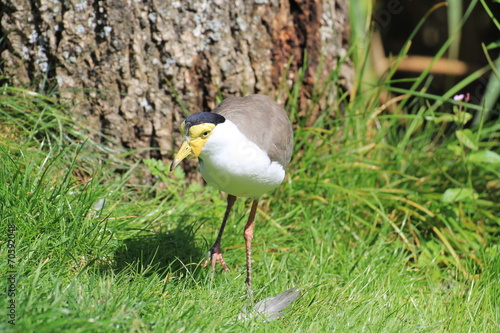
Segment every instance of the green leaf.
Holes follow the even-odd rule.
[[[498,41],[496,42],[492,42],[486,46],[486,49],[490,50],[495,49],[500,47],[500,42]]]
[[[426,120],[432,120],[436,122],[437,123],[447,122],[451,122],[454,121],[454,115],[450,114],[445,114],[438,117],[430,116],[426,116]]]
[[[475,137],[473,133],[470,129],[465,129],[463,130],[458,130],[456,131],[456,135],[459,141],[462,145],[467,147],[471,149],[472,150],[476,150],[478,149],[478,145]]]
[[[465,124],[470,121],[473,117],[470,113],[466,112],[460,112],[453,116],[453,118],[454,122],[458,124]]]
[[[477,163],[494,164],[500,164],[500,156],[498,153],[488,150],[483,150],[469,154],[469,161]]]
[[[460,112],[455,113],[457,114],[443,114],[438,117],[432,116],[426,116],[425,119],[428,120],[433,121],[439,124],[439,123],[443,123],[454,122],[458,124],[465,124],[470,121],[473,117],[470,113],[462,111]]]
[[[449,144],[448,146],[447,144],[447,149],[451,151],[456,155],[460,156],[463,152],[463,150],[462,146],[455,144]]]
[[[478,195],[477,194],[473,189],[469,188],[448,188],[443,194],[441,198],[441,201],[445,203],[461,202],[474,200],[477,199]]]
[[[181,167],[178,167],[173,170],[173,175],[174,173],[175,178],[182,179],[183,179],[187,176],[186,175],[184,171]]]

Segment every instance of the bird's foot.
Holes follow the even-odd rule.
[[[230,270],[227,265],[223,259],[222,254],[220,247],[220,244],[214,244],[214,245],[210,250],[209,255],[209,259],[206,260],[202,265],[202,267],[207,267],[210,262],[211,264],[212,270],[215,270],[216,262],[220,262],[223,268],[226,272],[229,272]]]

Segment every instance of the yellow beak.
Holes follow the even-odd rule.
[[[192,150],[191,146],[187,140],[184,140],[179,150],[175,156],[173,161],[170,167],[170,171],[174,170],[181,161],[187,157],[192,154]]]

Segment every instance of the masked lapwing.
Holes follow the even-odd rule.
[[[183,136],[183,142],[170,167],[171,172],[184,158],[198,158],[202,176],[208,184],[228,194],[226,211],[217,237],[209,253],[209,259],[204,263],[204,267],[210,262],[213,270],[219,261],[225,270],[229,271],[221,253],[221,239],[228,217],[237,197],[245,197],[253,199],[248,220],[244,229],[246,252],[247,284],[251,291],[252,278],[251,259],[251,244],[254,232],[254,222],[259,198],[264,194],[278,187],[285,177],[285,169],[291,158],[293,146],[293,133],[291,124],[284,109],[268,96],[254,94],[246,97],[229,97],[210,112],[202,112],[191,115],[182,124],[180,129]]]

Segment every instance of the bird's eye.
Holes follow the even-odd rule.
[[[203,138],[204,137],[207,137],[209,135],[209,131],[206,131],[202,133]]]

